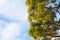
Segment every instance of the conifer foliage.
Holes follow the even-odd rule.
[[[44,37],[48,36],[52,36],[56,34],[56,30],[59,28],[55,25],[54,24],[54,17],[56,17],[54,10],[53,12],[51,8],[51,7],[47,9],[44,7],[49,4],[49,1],[52,3],[54,3],[56,0],[26,0],[26,4],[28,7],[28,20],[30,24],[30,28],[28,32],[30,34],[28,35],[34,38],[34,40],[39,40],[42,36],[43,38],[43,40],[46,40],[46,38]]]

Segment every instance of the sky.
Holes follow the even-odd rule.
[[[27,14],[28,16],[27,11],[27,6],[25,4],[25,0],[0,0],[0,40],[31,40],[33,39],[29,37],[28,34],[29,24],[27,20]]]
[[[28,36],[29,23],[28,22],[27,17],[28,15],[27,10],[27,6],[25,5],[25,1],[27,0],[0,0],[0,40],[34,40],[32,38]],[[59,19],[58,17],[59,20],[60,16],[58,13],[57,16],[58,14],[57,18],[59,15]],[[57,1],[58,3],[58,0]]]

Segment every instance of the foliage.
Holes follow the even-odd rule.
[[[29,16],[28,14],[28,20],[30,24],[30,28],[28,34],[29,32],[29,35],[35,39],[37,39],[38,37],[38,39],[42,37],[45,37],[49,35],[50,36],[52,36],[56,34],[56,30],[58,29],[57,26],[55,26],[53,25],[54,21],[54,17],[56,16],[55,13],[56,12],[54,12],[50,9],[45,9],[45,7],[49,2],[49,0],[26,0],[26,4],[28,7],[28,12]],[[51,1],[52,4],[53,2],[54,4],[55,0],[52,1],[52,0]]]

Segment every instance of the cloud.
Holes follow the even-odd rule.
[[[2,5],[6,3],[6,0],[0,0],[0,5]]]
[[[24,4],[26,3],[22,4],[21,5],[20,0],[3,0],[4,1],[4,5],[3,6],[0,2],[1,6],[0,4],[1,8],[0,6],[0,14],[4,15],[4,17],[6,17],[17,20],[26,20],[27,14],[26,6]],[[23,7],[23,5],[24,5],[24,6]],[[1,0],[0,0],[0,1],[1,1]]]
[[[25,24],[21,24],[21,22],[20,21],[23,21],[24,22],[25,20],[27,20],[27,9],[26,9],[27,7],[26,7],[25,3],[23,1],[25,1],[25,0],[22,1],[22,0],[0,0],[0,2],[2,2],[2,3],[0,3],[0,24],[1,26],[0,26],[1,28],[0,28],[0,40],[20,40],[25,38],[25,40],[27,39],[28,40],[27,37],[29,36],[27,34],[25,35],[24,38],[22,37],[22,35],[24,35],[24,33],[23,34],[20,33],[25,32],[25,30],[27,30],[28,26],[26,27],[27,24],[26,25]],[[17,23],[17,22],[13,22],[14,20],[17,20],[18,22],[20,22],[20,23]],[[25,25],[25,26],[21,26],[21,25]],[[21,36],[22,38],[18,37]],[[3,2],[4,1],[4,2]],[[21,24],[21,25],[20,24]],[[24,28],[25,27],[25,28]],[[27,32],[27,31],[26,32]],[[27,36],[26,35],[27,35]],[[26,36],[26,37],[25,37]]]
[[[3,29],[2,34],[1,37],[2,35],[2,40],[18,40],[19,38],[20,33],[21,31],[21,27],[16,23],[11,23],[7,24],[8,25],[4,28]]]

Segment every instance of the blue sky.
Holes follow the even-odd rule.
[[[28,34],[29,24],[27,20],[28,13],[27,12],[27,6],[25,5],[25,1],[27,0],[0,0],[0,40],[31,40],[33,39],[29,37]],[[58,16],[57,17],[59,16],[60,17],[59,13],[58,15],[57,13]],[[58,18],[58,19],[59,19],[60,18]]]
[[[25,4],[25,0],[0,0],[0,40],[32,40],[28,35],[29,24],[27,20],[27,14],[28,16],[27,11],[27,6]]]

